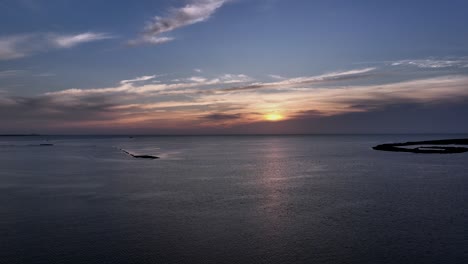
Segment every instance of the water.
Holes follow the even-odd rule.
[[[399,135],[369,136],[241,136],[211,137],[6,137],[0,138],[0,263],[468,263],[468,191],[468,154],[440,155],[425,155],[373,151],[370,147],[382,143],[462,137],[466,136],[429,135],[419,136]],[[159,160],[137,160],[122,152],[120,148],[136,153],[161,156]],[[33,146],[45,142],[54,143],[52,147]]]

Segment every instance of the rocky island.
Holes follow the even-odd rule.
[[[120,150],[127,154],[133,157],[133,158],[148,159],[159,159],[159,157],[151,155],[141,155],[133,154],[123,149]]]
[[[468,139],[447,139],[445,140],[417,141],[413,142],[398,143],[394,143],[384,144],[373,147],[374,150],[386,151],[399,152],[420,153],[425,154],[451,154],[468,152],[468,147],[450,146],[451,145],[468,145]],[[407,146],[419,146],[414,148],[407,148]],[[427,146],[421,146],[425,144]]]

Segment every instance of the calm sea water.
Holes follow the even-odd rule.
[[[391,263],[468,263],[468,154],[438,155],[380,152],[370,149],[376,144],[404,141],[467,137],[467,135],[399,135],[369,136],[251,136],[185,137],[0,137],[0,263]],[[139,160],[126,155],[120,148],[139,154],[160,155],[160,160]],[[54,143],[52,147],[33,146],[45,142]]]

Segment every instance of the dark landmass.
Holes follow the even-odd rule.
[[[129,152],[123,149],[121,149],[123,152],[133,157],[133,158],[150,159],[159,159],[159,157],[151,155],[136,155]]]
[[[384,144],[373,147],[374,150],[386,151],[399,152],[418,153],[427,154],[451,154],[468,152],[468,148],[464,147],[444,146],[439,145],[468,145],[468,139],[447,139],[445,140],[417,141],[413,142],[397,143]],[[429,145],[427,146],[412,148],[403,148],[406,146],[411,146],[414,145]]]
[[[30,144],[25,146],[36,147],[47,147],[54,146],[54,144],[50,143],[43,143],[39,144]],[[14,146],[16,145],[12,145],[10,146]]]
[[[40,136],[42,135],[36,134],[0,134],[0,137],[31,137]]]

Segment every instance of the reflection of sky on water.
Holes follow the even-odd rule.
[[[399,136],[200,137],[110,138],[50,138],[55,147],[0,147],[0,226],[0,242],[7,240],[0,248],[0,258],[10,262],[31,263],[63,263],[72,257],[79,263],[105,262],[110,263],[166,263],[170,262],[213,263],[233,262],[242,263],[347,263],[380,263],[404,256],[413,262],[461,258],[467,245],[462,231],[466,224],[462,209],[466,200],[466,155],[420,155],[378,152],[370,148],[379,143],[431,139],[435,136]],[[143,153],[155,150],[155,154],[174,153],[172,157],[153,161],[133,159],[121,152],[120,147]],[[26,139],[7,140],[14,145],[24,144]]]

